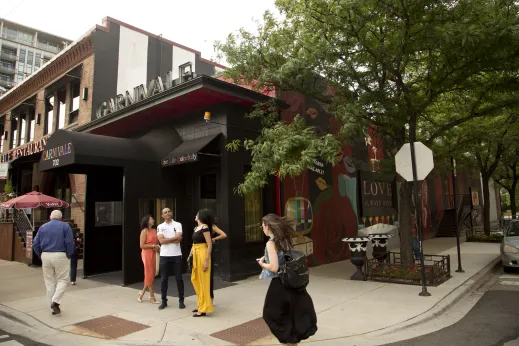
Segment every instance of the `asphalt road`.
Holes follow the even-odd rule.
[[[469,312],[458,322],[450,326],[432,333],[411,339],[390,344],[386,346],[446,346],[450,345],[485,346],[519,346],[519,273],[497,275],[493,282],[486,286],[486,291],[483,296]]]
[[[30,346],[47,346],[47,345],[39,343],[23,337],[11,334],[9,334],[4,331],[0,329],[0,346],[15,346],[19,345]]]

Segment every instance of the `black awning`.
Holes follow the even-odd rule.
[[[220,133],[217,134],[203,137],[192,140],[185,141],[176,148],[171,152],[161,159],[161,166],[163,167],[198,161],[199,156],[200,152],[220,135]]]
[[[45,171],[71,165],[79,165],[86,166],[90,165],[103,166],[121,167],[125,166],[128,161],[145,161],[156,162],[157,157],[155,153],[139,140],[89,134],[62,130],[58,130],[49,137],[44,150],[41,154],[40,167],[40,171]]]

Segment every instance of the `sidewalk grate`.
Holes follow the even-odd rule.
[[[252,342],[270,335],[271,333],[268,327],[262,318],[258,318],[234,327],[230,328],[211,334],[211,336],[234,344],[239,345],[246,345]]]
[[[110,339],[115,339],[143,330],[149,328],[149,326],[138,323],[117,317],[109,315],[85,321],[75,324],[76,327],[82,328],[101,335],[105,336]]]

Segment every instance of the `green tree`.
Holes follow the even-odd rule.
[[[433,115],[443,96],[456,91],[470,93],[481,87],[474,82],[477,76],[486,73],[498,74],[502,71],[517,71],[518,35],[517,7],[513,2],[476,0],[446,1],[425,0],[276,0],[281,16],[279,20],[267,11],[255,34],[242,29],[215,46],[231,67],[225,74],[237,82],[256,85],[258,89],[275,87],[279,91],[298,91],[319,100],[338,121],[341,127],[336,140],[327,136],[320,137],[314,131],[303,131],[298,118],[295,125],[274,122],[271,112],[254,111],[253,116],[267,119],[262,135],[254,141],[247,141],[245,147],[253,152],[253,168],[238,189],[241,193],[264,186],[269,174],[298,175],[315,159],[320,157],[330,163],[334,163],[332,155],[342,141],[358,136],[371,124],[375,125],[391,158],[405,142],[421,140],[430,144],[453,127],[475,118],[484,117],[486,113],[458,114],[444,113],[440,122]],[[412,263],[410,222],[411,190],[407,183],[401,190],[401,252],[404,263]]]
[[[504,152],[501,160],[493,176],[496,182],[505,189],[509,197],[509,205],[513,219],[517,218],[517,184],[519,180],[519,166],[518,164],[519,146],[514,140],[508,149]]]

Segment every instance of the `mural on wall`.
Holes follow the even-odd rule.
[[[379,223],[394,224],[398,221],[400,198],[399,192],[402,182],[395,176],[390,184],[385,180],[380,178],[380,163],[385,157],[381,140],[377,138],[375,128],[370,126],[362,139],[352,141],[340,149],[337,154],[335,167],[316,159],[313,166],[296,178],[286,178],[283,182],[283,214],[297,223],[297,237],[294,241],[296,248],[306,254],[310,265],[318,265],[349,259],[349,249],[343,238],[357,236],[359,230]],[[452,180],[449,174],[431,175],[426,180],[419,182],[420,211],[425,239],[432,237],[442,219],[445,210],[452,207]],[[307,124],[314,126],[318,133],[337,133],[339,126],[319,103],[296,92],[282,92],[279,97],[291,106],[282,113],[283,120],[289,122],[298,114],[304,118]],[[461,172],[457,179],[459,193],[469,193],[468,186],[476,186],[467,172]]]

